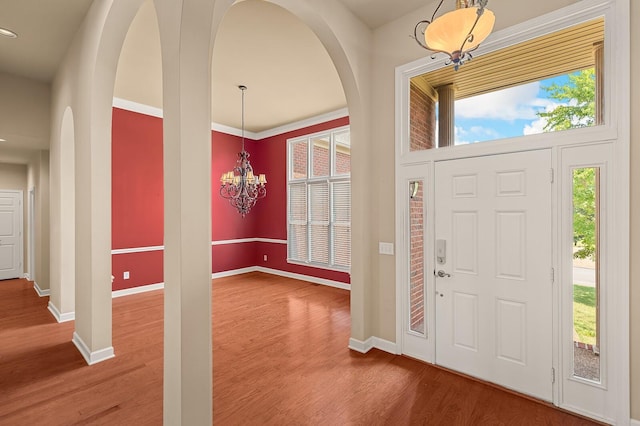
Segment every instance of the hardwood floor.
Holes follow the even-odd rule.
[[[584,425],[593,423],[543,404],[411,359],[374,350],[365,355],[347,349],[350,330],[349,295],[346,291],[258,273],[214,280],[213,292],[214,424],[219,425],[394,425],[417,424],[450,425]],[[113,299],[113,340],[116,358],[88,367],[72,344],[73,322],[57,324],[45,307],[49,299],[37,297],[30,283],[24,280],[0,281],[0,425],[162,425],[162,290]]]

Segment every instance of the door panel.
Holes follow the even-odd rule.
[[[552,400],[552,327],[551,234],[551,153],[547,150],[536,151],[438,162],[435,167],[435,239],[446,240],[446,258],[435,267],[442,271],[436,279],[436,363],[548,401]]]
[[[22,233],[21,227],[22,223],[22,207],[21,203],[22,197],[21,193],[11,192],[0,192],[0,279],[7,279],[20,277],[22,274]]]

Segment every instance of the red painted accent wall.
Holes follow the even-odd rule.
[[[241,138],[236,136],[212,131],[212,147],[211,151],[212,159],[212,237],[213,241],[255,237],[257,218],[253,210],[243,218],[234,207],[229,204],[228,200],[222,198],[219,194],[220,178],[223,173],[231,170],[236,165],[237,155],[241,149]],[[246,139],[245,148],[250,154],[250,160],[253,166],[255,146],[256,142]]]
[[[160,250],[156,251],[112,255],[112,273],[114,276],[112,290],[119,290],[146,285],[160,283],[164,282],[163,271],[163,251]],[[130,279],[124,281],[123,276],[124,271],[130,271]]]
[[[162,119],[121,109],[113,108],[112,136],[112,249],[134,248],[163,245],[163,170]],[[275,136],[260,141],[244,140],[255,174],[267,173],[267,197],[260,201],[244,219],[219,194],[220,176],[234,166],[241,147],[241,137],[212,131],[212,241],[253,238],[287,239],[286,211],[286,139],[348,124],[348,117]],[[286,263],[286,244],[257,242],[212,246],[212,273],[258,266],[348,283],[349,274]],[[163,251],[150,252],[118,254],[112,255],[112,272],[115,278],[113,290],[163,282]],[[122,274],[129,270],[130,280],[124,280]],[[269,259],[263,262],[265,253]]]
[[[113,110],[112,133],[112,249],[119,249],[163,245],[163,172],[162,119],[115,108]]]

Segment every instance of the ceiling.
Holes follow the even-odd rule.
[[[246,94],[246,129],[257,132],[346,107],[346,101],[338,75],[325,49],[308,27],[284,9],[262,0],[239,1],[229,10],[222,23],[214,46],[212,73],[212,121],[236,128],[240,128],[240,92],[237,86],[242,83],[248,87]],[[0,0],[0,27],[10,28],[20,36],[16,39],[0,38],[0,72],[16,75],[43,82],[51,81],[75,33],[79,27],[93,0],[64,0],[64,7],[57,1],[27,0]],[[147,0],[132,24],[124,44],[119,66],[115,90],[116,97],[160,108],[162,104],[159,37],[152,0]],[[425,0],[406,0],[398,3],[385,0],[339,0],[372,30],[424,5]]]

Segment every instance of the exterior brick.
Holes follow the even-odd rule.
[[[420,90],[415,84],[411,83],[410,88],[410,151],[416,151],[430,149],[434,147],[435,135],[436,113],[435,115],[436,106],[435,102]]]

